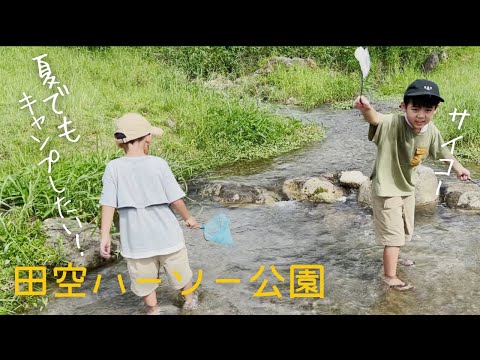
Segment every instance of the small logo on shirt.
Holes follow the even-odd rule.
[[[424,89],[429,90],[433,89],[432,88],[431,86],[424,86]]]

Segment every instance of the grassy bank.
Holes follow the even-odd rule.
[[[98,200],[101,190],[101,176],[107,161],[122,154],[113,143],[113,119],[127,112],[140,112],[153,123],[165,129],[165,135],[152,144],[152,154],[166,158],[180,181],[185,181],[197,174],[224,164],[229,164],[239,160],[265,158],[300,147],[307,142],[320,139],[323,134],[322,129],[271,113],[257,106],[253,100],[232,95],[226,95],[204,88],[201,84],[190,81],[186,73],[160,63],[155,57],[149,56],[150,49],[132,48],[0,48],[2,63],[0,69],[1,95],[0,122],[0,195],[1,202],[0,261],[2,268],[0,275],[0,313],[23,311],[43,302],[41,297],[16,297],[13,292],[13,271],[16,266],[32,264],[51,267],[61,262],[59,256],[43,246],[44,236],[39,226],[43,219],[58,215],[55,207],[56,195],[48,181],[47,162],[37,165],[55,149],[61,157],[52,166],[51,175],[57,188],[65,188],[63,195],[72,203],[82,221],[96,221],[98,214]],[[41,84],[36,64],[31,58],[48,53],[46,60],[57,79],[68,86],[70,95],[57,98],[56,108],[71,120],[70,129],[77,129],[70,137],[82,136],[77,143],[69,142],[57,127],[62,123],[63,116],[53,113],[50,102],[43,103],[44,99],[56,92],[56,87],[50,90]],[[32,105],[35,117],[46,116],[40,129],[31,125],[34,120],[28,109],[19,110],[23,91],[38,101]],[[41,151],[41,144],[49,137],[49,141]],[[40,143],[33,141],[31,134],[39,139]]]

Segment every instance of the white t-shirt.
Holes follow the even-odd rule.
[[[148,156],[130,157],[125,156],[111,161],[107,164],[102,180],[103,186],[99,204],[117,208],[119,212],[120,226],[120,252],[123,257],[136,259],[168,254],[178,251],[185,246],[183,232],[177,219],[168,205],[173,202],[185,196],[166,161],[159,157],[147,155]]]

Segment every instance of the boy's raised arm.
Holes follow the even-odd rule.
[[[365,120],[370,124],[374,126],[378,125],[380,121],[379,118],[378,113],[370,104],[368,100],[365,96],[359,96],[355,99],[354,103],[354,107],[361,111],[362,114]]]

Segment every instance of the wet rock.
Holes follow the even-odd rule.
[[[370,179],[366,176],[361,173],[363,172],[357,171],[343,171],[345,172],[341,172],[339,181],[341,185],[352,188],[359,188],[363,182],[368,180]]]
[[[343,196],[343,192],[342,189],[334,185],[325,178],[321,177],[314,177],[310,178],[301,178],[289,179],[284,182],[282,190],[289,200],[307,201],[331,203],[336,201],[340,201]]]
[[[357,198],[357,201],[370,207],[372,206],[372,196],[371,192],[372,182],[369,178],[368,180],[363,182],[360,186],[359,191]]]
[[[461,195],[458,200],[457,205],[460,209],[461,208],[469,210],[480,210],[480,190],[476,190],[478,191],[469,191]]]
[[[438,181],[433,169],[422,165],[417,168],[417,175],[415,194],[415,201],[416,205],[425,205],[431,203],[436,203],[438,199],[436,193],[438,185]]]
[[[210,197],[214,200],[223,203],[250,204],[272,204],[278,201],[282,201],[281,196],[273,192],[257,186],[237,184],[238,183],[228,183],[217,182],[206,185],[199,191],[200,195]]]
[[[220,183],[212,183],[210,184],[204,185],[203,189],[200,189],[200,195],[204,196],[219,197],[220,195],[220,193],[224,184]]]
[[[44,221],[42,227],[45,231],[48,238],[45,244],[56,249],[60,249],[68,262],[72,262],[72,266],[80,266],[92,269],[101,266],[118,258],[117,256],[112,256],[111,260],[106,260],[101,257],[99,252],[100,240],[100,230],[95,224],[81,223],[82,227],[80,227],[75,219],[59,218],[51,218]],[[112,236],[112,253],[117,253],[119,246],[119,242],[118,238]],[[79,237],[80,250],[76,245],[76,233]],[[71,232],[70,236],[63,227],[63,225]],[[83,257],[81,254],[83,251]]]
[[[437,212],[438,211],[437,206],[437,202],[429,202],[431,203],[427,203],[415,206],[415,214],[417,215],[430,216],[434,216]]]
[[[479,191],[479,186],[471,183],[457,182],[446,186],[445,192],[445,203],[450,207],[455,208],[461,206],[466,207],[467,202],[469,197],[470,199],[470,194],[465,196],[462,200],[461,205],[459,202],[461,197],[465,194],[471,192],[475,192]]]
[[[334,181],[338,180],[338,176],[339,175],[328,172],[327,173],[323,173],[319,176],[329,180],[327,181],[336,182]]]

